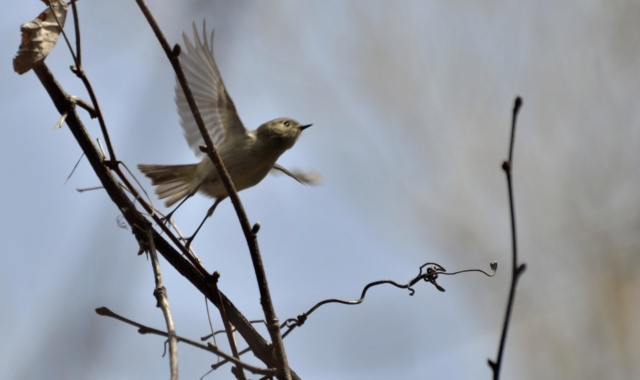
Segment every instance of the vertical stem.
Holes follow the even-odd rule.
[[[178,380],[178,367],[177,344],[178,342],[172,317],[168,300],[166,289],[163,284],[160,266],[151,229],[149,229],[147,235],[147,242],[149,246],[149,254],[150,254],[155,281],[155,287],[154,294],[157,300],[157,306],[162,310],[167,328],[167,332],[169,347],[170,375],[170,380]]]
[[[215,272],[212,277],[213,295],[219,305],[218,307],[221,317],[233,356],[240,361],[240,355],[238,351],[234,336],[233,327],[229,321],[228,317],[227,317],[225,308],[220,296],[220,292],[217,285],[218,280],[220,276],[219,272]],[[243,380],[247,380],[241,367],[236,365],[236,370],[234,373],[238,379]]]
[[[515,134],[517,116],[522,103],[521,97],[517,97],[514,104],[512,119],[509,153],[507,161],[503,162],[502,168],[505,172],[507,183],[510,211],[511,227],[512,249],[512,275],[509,294],[497,357],[496,361],[489,360],[488,362],[493,371],[493,380],[499,380],[506,339],[514,303],[517,281],[526,268],[526,264],[518,264],[517,245],[517,236],[515,212],[512,179],[512,173],[513,153]]]

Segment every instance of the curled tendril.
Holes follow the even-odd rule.
[[[491,273],[485,271],[480,269],[469,269],[453,272],[444,272],[440,274],[447,275],[454,275],[462,273],[472,272],[476,272],[481,273],[487,276],[487,277],[491,277],[495,276],[497,269],[498,265],[497,262],[491,262],[490,265]]]
[[[309,315],[322,306],[331,303],[335,303],[349,305],[357,305],[364,301],[367,291],[371,288],[379,285],[388,284],[399,288],[408,290],[411,297],[415,294],[414,285],[421,281],[429,282],[436,287],[439,291],[443,292],[446,290],[436,282],[439,275],[453,275],[470,272],[478,272],[492,278],[495,274],[497,269],[497,262],[490,263],[491,272],[486,272],[480,269],[470,269],[453,272],[447,272],[444,267],[436,263],[429,262],[420,266],[418,275],[411,279],[404,285],[391,280],[381,280],[369,283],[364,288],[359,299],[354,300],[327,299],[317,303],[306,312],[296,317],[285,320],[280,329],[287,328],[289,329],[283,334],[283,338],[287,336],[291,331],[297,327],[302,326],[306,321]]]

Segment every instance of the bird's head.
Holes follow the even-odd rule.
[[[288,149],[292,147],[303,130],[311,126],[313,124],[302,125],[294,120],[286,118],[278,118],[262,124],[257,130],[257,138],[262,141],[271,145],[279,147],[284,150]]]

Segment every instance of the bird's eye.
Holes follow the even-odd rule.
[[[284,124],[287,128],[288,127],[290,126],[290,122],[289,121],[285,121]]]

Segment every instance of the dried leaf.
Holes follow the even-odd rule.
[[[40,62],[45,58],[55,45],[58,39],[67,14],[67,4],[62,0],[51,0],[51,7],[45,10],[34,20],[26,23],[21,26],[22,37],[17,56],[13,59],[13,65],[14,69],[17,73],[22,74],[30,70],[36,64]]]

